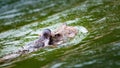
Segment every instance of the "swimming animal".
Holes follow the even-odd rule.
[[[75,36],[78,32],[77,28],[72,26],[69,26],[65,23],[61,25],[54,31],[53,31],[51,35],[52,35],[52,41],[53,45],[61,44],[67,40],[69,38],[74,38]]]
[[[49,29],[45,29],[44,31],[43,29],[42,35],[36,40],[22,47],[15,52],[11,53],[6,55],[1,58],[0,59],[0,63],[3,62],[7,61],[5,60],[10,60],[15,58],[21,55],[27,54],[34,51],[38,50],[38,49],[46,46],[50,46],[49,45],[51,34],[51,30]]]
[[[50,29],[45,29],[44,31],[43,29],[42,35],[36,40],[22,47],[21,50],[18,51],[24,51],[22,52],[27,51],[31,52],[43,47],[48,46],[50,45],[51,31]]]
[[[0,62],[2,62],[9,59],[13,59],[19,56],[24,54],[28,54],[28,53],[36,51],[41,48],[44,47],[51,45],[56,45],[64,43],[68,38],[74,38],[75,36],[78,32],[77,28],[76,28],[72,26],[68,26],[68,25],[64,23],[65,24],[60,25],[57,29],[52,32],[50,29],[47,29],[43,30],[41,37],[40,35],[38,39],[24,46],[19,49],[18,50],[18,51],[12,53],[7,55],[3,56],[3,58],[0,58]]]

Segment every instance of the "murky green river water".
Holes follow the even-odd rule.
[[[65,22],[69,25],[77,27],[79,30],[79,32],[75,38],[70,41],[63,44],[55,48],[51,48],[47,47],[39,50],[39,51],[28,54],[24,56],[19,57],[13,60],[5,62],[6,63],[0,63],[0,68],[120,68],[120,0],[0,0],[0,57],[6,54],[8,54],[15,51],[19,49],[19,47],[23,46],[28,43],[38,38],[38,34],[44,29],[46,28],[50,28],[51,30],[55,30],[60,24]]]

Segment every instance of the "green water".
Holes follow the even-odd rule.
[[[69,25],[77,27],[79,30],[79,32],[75,38],[70,41],[60,45],[59,46],[55,48],[51,48],[47,47],[39,50],[39,51],[28,54],[24,56],[21,56],[13,60],[5,62],[0,64],[0,68],[119,68],[120,66],[120,0],[0,0],[0,57],[6,54],[8,54],[17,50],[22,46],[38,38],[38,34],[44,29],[46,28],[50,28],[51,30],[55,30],[60,24],[65,22]]]

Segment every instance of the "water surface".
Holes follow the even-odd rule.
[[[62,44],[55,48],[48,48],[50,47],[43,48],[36,52],[34,52],[24,56],[21,56],[13,60],[3,63],[0,64],[0,68],[119,68],[120,66],[120,5],[119,0],[0,0],[0,52],[0,57],[6,54],[8,54],[17,50],[22,46],[38,38],[38,34],[40,34],[42,30],[46,28],[50,28],[51,30],[55,30],[62,23],[67,23],[68,25],[77,27],[79,29],[79,33],[73,39],[66,43]]]

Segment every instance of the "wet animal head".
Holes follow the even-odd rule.
[[[51,35],[51,30],[49,29],[45,29],[44,31],[43,29],[42,36],[42,37],[47,38],[49,38]]]
[[[54,41],[58,42],[66,40],[68,38],[72,38],[76,35],[78,31],[76,30],[78,29],[72,26],[67,26],[67,24],[63,24],[52,33],[52,37],[54,38]]]
[[[40,36],[38,40],[36,40],[34,44],[34,48],[38,48],[46,46],[50,45],[49,44],[49,43],[51,36],[51,30],[49,29],[44,29],[41,36]]]
[[[64,37],[64,36],[67,37],[74,37],[77,33],[78,32],[76,28],[72,26],[67,26],[67,24],[63,24],[56,30],[55,30],[53,35],[55,36]]]

